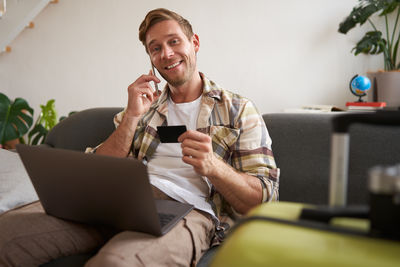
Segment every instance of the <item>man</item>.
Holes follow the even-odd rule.
[[[193,33],[190,23],[178,14],[165,9],[157,9],[149,12],[139,28],[139,38],[144,45],[153,65],[168,83],[161,94],[153,89],[151,83],[161,82],[151,71],[146,75],[142,75],[128,87],[128,103],[125,110],[115,116],[116,130],[106,141],[94,149],[88,149],[88,152],[122,157],[133,156],[147,163],[150,178],[155,198],[170,199],[193,204],[196,208],[164,236],[156,238],[147,234],[125,231],[117,234],[107,241],[107,236],[98,229],[80,229],[80,232],[86,232],[98,239],[98,244],[108,241],[97,254],[88,262],[86,266],[185,266],[194,265],[211,244],[220,242],[223,236],[223,231],[236,216],[247,213],[252,207],[266,201],[277,200],[279,171],[275,165],[271,149],[271,141],[262,118],[250,101],[219,87],[197,70],[196,55],[200,47],[199,37]],[[178,138],[179,144],[165,144],[160,142],[156,129],[161,125],[178,125],[183,124],[189,129]],[[81,251],[89,244],[84,239]],[[76,229],[67,229],[76,233]]]

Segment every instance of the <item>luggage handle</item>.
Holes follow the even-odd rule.
[[[331,158],[330,175],[329,198],[329,205],[332,207],[342,207],[346,206],[347,200],[347,194],[349,150],[350,138],[348,133],[350,125],[357,123],[361,123],[379,125],[396,126],[400,126],[400,111],[378,111],[373,113],[348,113],[337,116],[332,119],[333,131],[331,143]]]

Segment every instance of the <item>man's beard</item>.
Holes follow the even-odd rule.
[[[179,87],[186,83],[190,78],[189,72],[185,72],[182,77],[178,77],[174,79],[175,78],[170,78],[166,75],[160,72],[161,76],[166,80],[168,84],[174,87]]]
[[[189,62],[187,65],[187,67],[186,71],[184,71],[183,75],[179,76],[175,78],[171,78],[167,75],[162,72],[159,72],[162,77],[166,80],[168,84],[174,87],[179,87],[181,86],[191,79],[195,69],[194,66],[195,63],[190,61],[187,61],[187,60],[180,63],[183,64]]]

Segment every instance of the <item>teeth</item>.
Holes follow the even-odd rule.
[[[181,62],[177,62],[171,65],[166,67],[168,69],[174,68],[175,67],[179,65],[180,63]]]

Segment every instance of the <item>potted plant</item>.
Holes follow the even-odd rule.
[[[29,131],[33,123],[33,116],[34,112],[27,102],[27,101],[21,98],[16,98],[13,102],[4,94],[0,93],[0,145],[4,148],[9,149],[13,149],[17,143],[25,143],[24,135],[28,133],[28,144],[33,145],[42,144],[49,130],[57,123],[55,107],[55,100],[49,100],[45,105],[41,105],[41,112],[32,129]]]
[[[358,25],[361,26],[366,23],[370,26],[372,30],[365,33],[363,37],[352,50],[356,56],[361,53],[374,55],[379,54],[383,54],[384,64],[384,69],[377,72],[372,72],[368,74],[372,81],[374,93],[374,101],[382,101],[386,102],[388,106],[400,107],[400,62],[398,62],[398,58],[400,35],[400,0],[359,0],[358,4],[344,20],[339,24],[339,32],[345,34]],[[376,21],[383,18],[384,26],[384,31],[378,29]],[[379,14],[373,18],[378,12]]]
[[[29,130],[33,122],[33,110],[25,100],[21,98],[16,98],[13,102],[4,94],[0,93],[0,144],[5,148],[13,148],[18,139],[25,135]]]
[[[57,114],[55,108],[55,100],[51,99],[44,105],[40,105],[41,112],[34,125],[32,129],[28,134],[28,144],[35,145],[43,143],[50,129],[52,129],[57,123]]]

